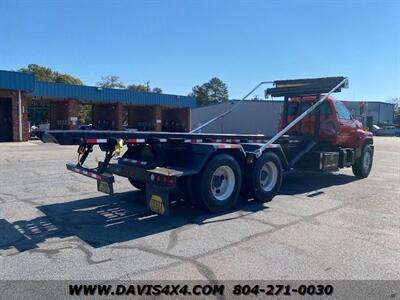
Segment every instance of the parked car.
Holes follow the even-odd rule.
[[[396,128],[395,126],[391,125],[387,125],[383,126],[380,126],[382,127],[376,126],[376,127],[380,128],[375,130],[375,135],[380,136],[400,136],[400,128]]]

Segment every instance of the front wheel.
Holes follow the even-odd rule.
[[[275,195],[279,192],[281,185],[283,173],[282,166],[281,162],[278,156],[274,153],[270,152],[266,152],[255,163],[251,178],[251,183],[252,193],[255,200],[262,202],[268,202],[272,200]]]
[[[370,145],[365,145],[363,148],[361,156],[357,159],[355,163],[352,167],[353,174],[357,177],[361,178],[365,178],[368,177],[372,168],[373,158],[373,153],[372,149]]]
[[[235,159],[231,156],[226,154],[219,154],[214,157],[205,167],[199,177],[195,179],[196,181],[194,194],[193,196],[197,198],[195,202],[201,202],[206,208],[212,212],[220,212],[229,210],[235,205],[238,199],[241,185],[241,170],[239,165]]]

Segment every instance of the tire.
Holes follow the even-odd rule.
[[[193,188],[192,195],[196,204],[202,203],[210,212],[223,212],[229,210],[238,202],[242,179],[240,166],[232,156],[225,154],[218,154],[210,160],[203,170],[200,175],[193,178],[192,185]]]
[[[257,160],[253,169],[251,177],[251,183],[250,188],[254,199],[260,202],[270,202],[279,191],[281,186],[283,173],[281,161],[278,156],[274,153],[270,152],[266,152]]]
[[[129,182],[133,185],[132,186],[144,192],[146,191],[146,183],[141,181],[138,181],[133,178],[128,178]]]
[[[360,157],[356,160],[354,165],[352,167],[353,174],[357,177],[361,178],[365,178],[368,177],[372,168],[373,160],[373,153],[372,149],[369,145],[365,145],[362,150],[362,153]]]

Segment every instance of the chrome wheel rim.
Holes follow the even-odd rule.
[[[278,169],[276,165],[271,161],[267,161],[263,166],[260,171],[259,178],[260,185],[263,190],[267,192],[269,192],[273,190],[276,185],[278,178]]]
[[[232,195],[235,185],[235,175],[232,169],[228,166],[219,166],[214,172],[211,178],[210,187],[211,185],[211,191],[213,195],[217,200],[222,201],[226,200]]]

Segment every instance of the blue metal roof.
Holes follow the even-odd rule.
[[[19,72],[4,71],[0,71],[0,89],[22,90],[30,92],[34,96],[50,98],[63,100],[69,98],[90,102],[113,103],[118,103],[132,105],[154,105],[178,107],[197,107],[196,98],[189,96],[181,96],[177,95],[161,94],[120,89],[101,88],[90,86],[65,84],[63,83],[55,83],[36,81],[33,74],[27,74]]]
[[[181,107],[196,107],[196,100],[194,97],[144,92],[121,89],[101,88],[89,86],[64,84],[62,83],[52,83],[36,81],[35,89],[32,94],[36,96],[40,96],[54,98],[72,98],[84,101],[100,102],[107,103],[117,103],[137,105],[155,105]]]
[[[28,74],[19,72],[7,71],[0,70],[0,89],[15,90],[29,91],[33,91],[35,87],[35,79],[34,74]]]

